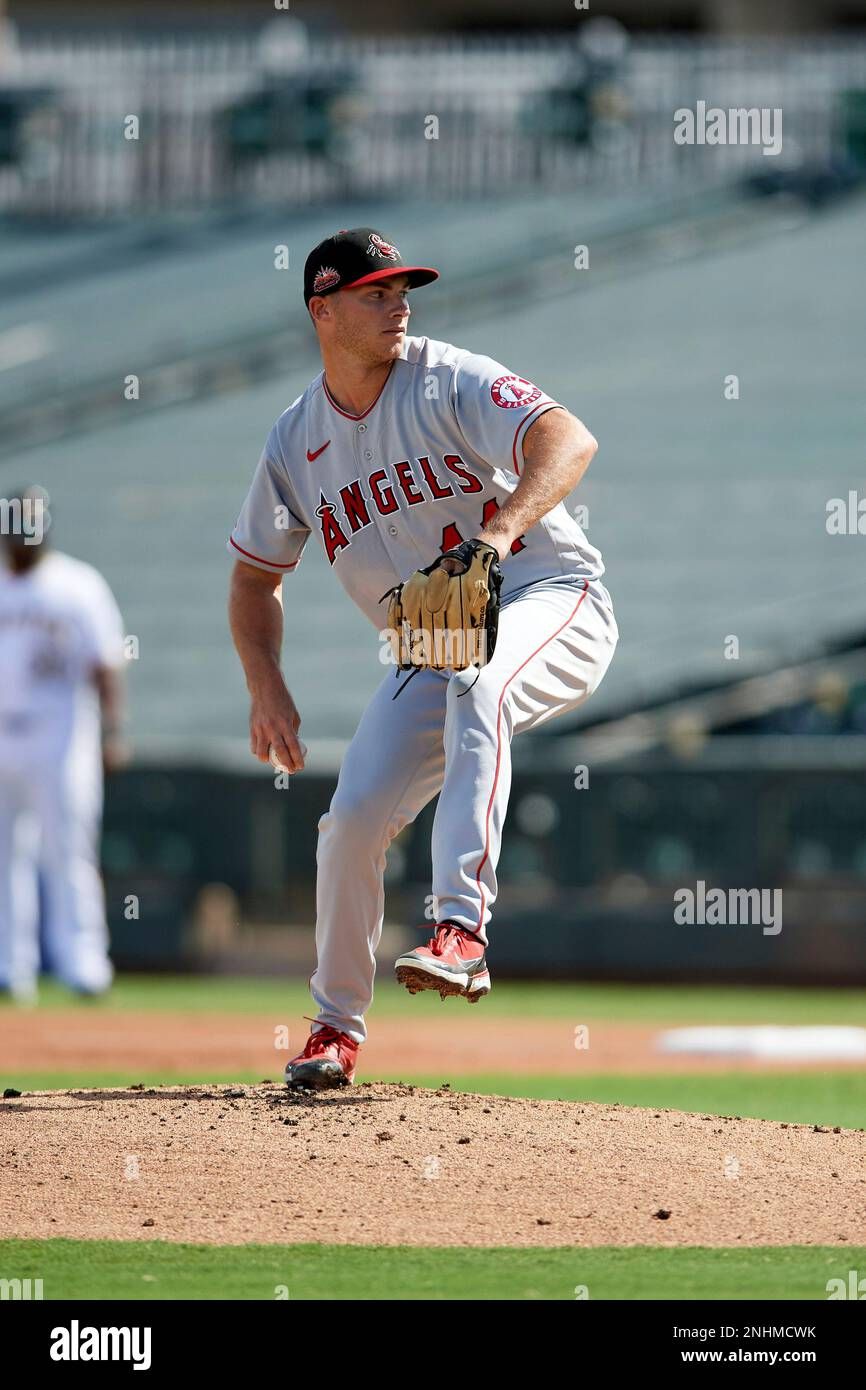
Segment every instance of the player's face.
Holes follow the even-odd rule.
[[[369,284],[345,289],[332,298],[341,302],[336,306],[335,337],[341,347],[367,363],[386,362],[399,356],[402,349],[410,313],[408,298],[409,278],[404,275],[397,275]]]
[[[5,564],[14,574],[21,574],[34,567],[42,557],[45,549],[45,542],[38,544],[26,544],[24,540],[17,536],[4,536],[2,550],[0,554],[0,564]]]

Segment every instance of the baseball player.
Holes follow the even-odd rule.
[[[491,659],[459,669],[417,669],[398,690],[399,669],[391,665],[366,709],[345,755],[331,805],[318,823],[316,969],[309,982],[317,1013],[307,1045],[285,1068],[289,1085],[323,1088],[351,1083],[373,993],[376,954],[384,916],[383,877],[389,843],[439,793],[432,837],[433,897],[437,910],[431,939],[397,960],[397,976],[412,993],[428,988],[476,1002],[490,991],[486,934],[497,893],[496,871],[511,780],[510,738],[578,707],[600,685],[619,636],[601,558],[562,502],[581,479],[598,446],[586,426],[540,388],[488,356],[408,333],[409,291],[437,280],[437,270],[408,264],[382,234],[367,227],[341,231],[316,246],[305,263],[303,299],[318,338],[324,369],[272,427],[228,547],[234,559],[229,618],[251,697],[250,748],[259,761],[275,760],[295,773],[305,766],[298,735],[301,718],[281,673],[281,580],[298,568],[308,537],[314,533],[345,592],[383,634],[383,594],[438,558],[453,575],[461,566],[449,556],[468,541],[473,555],[495,553],[502,577],[498,634]]]
[[[34,999],[40,966],[40,880],[43,936],[47,964],[65,984],[81,995],[99,995],[110,986],[112,975],[98,854],[104,767],[120,761],[122,626],[117,606],[106,582],[92,566],[48,548],[47,495],[39,488],[0,500],[2,552],[0,559],[0,991],[23,1000]]]

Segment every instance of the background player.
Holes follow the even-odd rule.
[[[120,740],[123,645],[121,617],[108,584],[92,566],[48,548],[45,536],[50,520],[45,492],[31,488],[3,501],[3,563],[0,567],[0,989],[24,1000],[34,997],[39,970],[39,880],[42,884],[43,936],[47,963],[62,981],[80,994],[100,994],[112,980],[98,852],[103,792],[103,762],[100,756],[100,727],[105,767],[116,766],[123,756]]]
[[[344,758],[331,807],[319,822],[316,941],[318,962],[310,987],[319,1012],[305,1050],[286,1067],[289,1083],[326,1087],[351,1082],[373,991],[375,955],[383,924],[385,853],[394,836],[439,792],[432,839],[433,887],[438,919],[432,941],[399,958],[397,975],[412,990],[431,988],[477,1000],[491,988],[485,953],[510,781],[510,738],[578,706],[599,685],[619,636],[600,557],[562,503],[581,478],[598,445],[584,425],[542,390],[491,358],[422,337],[408,337],[408,290],[437,279],[433,268],[405,265],[397,248],[372,228],[356,228],[328,238],[311,252],[305,266],[304,299],[317,333],[324,369],[271,430],[229,546],[237,561],[232,580],[229,617],[251,696],[251,750],[263,762],[273,754],[295,772],[304,766],[297,733],[301,718],[281,673],[281,578],[297,567],[309,534],[315,532],[341,585],[380,631],[384,624],[382,593],[463,540],[478,538],[497,548],[503,570],[502,607],[495,655],[480,671],[419,671],[395,700],[391,672],[373,695]]]

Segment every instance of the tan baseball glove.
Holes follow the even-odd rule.
[[[380,602],[389,597],[388,630],[394,659],[399,669],[445,669],[462,670],[471,665],[484,666],[494,653],[498,625],[502,576],[497,549],[478,539],[472,539],[444,553],[426,568],[417,571],[405,582],[387,591]],[[447,560],[457,562],[450,567],[443,564]]]

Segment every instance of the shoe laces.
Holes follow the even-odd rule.
[[[354,1042],[345,1034],[331,1025],[322,1024],[320,1020],[306,1016],[302,1016],[308,1021],[319,1025],[318,1030],[311,1033],[305,1046],[303,1055],[309,1057],[320,1051],[336,1044],[339,1048],[345,1046],[354,1047]]]
[[[467,936],[464,929],[448,923],[438,926],[434,937],[430,939],[429,944],[432,954],[442,955],[452,943],[454,937],[458,938]]]

